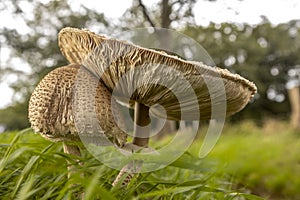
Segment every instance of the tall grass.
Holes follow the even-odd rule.
[[[169,166],[158,171],[140,174],[133,179],[126,188],[118,187],[112,187],[112,182],[119,172],[105,166],[86,151],[82,151],[84,155],[80,158],[62,153],[62,144],[49,142],[39,135],[33,133],[29,130],[18,132],[4,133],[0,135],[0,199],[75,199],[77,194],[84,192],[84,199],[211,199],[264,199],[252,194],[257,185],[265,187],[262,191],[267,192],[276,186],[267,186],[267,181],[262,181],[263,176],[271,178],[272,172],[276,173],[276,170],[272,168],[272,164],[278,164],[290,160],[288,164],[293,164],[295,153],[285,157],[284,161],[278,158],[274,161],[269,160],[283,150],[277,150],[277,146],[284,149],[284,145],[279,142],[273,144],[276,137],[272,137],[265,139],[272,153],[262,153],[264,142],[261,147],[258,142],[263,140],[257,136],[262,133],[253,133],[241,125],[232,127],[226,127],[224,134],[212,153],[206,158],[201,160],[196,156],[201,139],[197,139],[187,153]],[[67,179],[67,160],[79,170],[71,178]],[[290,141],[289,145],[295,147],[299,144],[293,140],[289,134]],[[77,158],[84,162],[84,166],[78,165]],[[281,177],[285,178],[286,174],[279,176],[275,175],[280,183]],[[290,176],[295,168],[286,166],[290,171]],[[264,174],[263,165],[268,166]],[[291,194],[286,191],[285,195]],[[164,144],[162,140],[159,145]],[[260,170],[255,170],[258,166]],[[255,131],[259,130],[256,126]]]
[[[257,127],[253,122],[245,122],[241,124],[232,126],[227,124],[221,137],[216,146],[211,153],[206,159],[208,161],[216,161],[219,173],[228,175],[232,177],[232,182],[235,182],[237,187],[241,189],[249,190],[253,193],[263,196],[267,199],[300,199],[300,195],[299,191],[300,185],[300,137],[299,130],[293,130],[288,123],[270,120],[262,127]]]

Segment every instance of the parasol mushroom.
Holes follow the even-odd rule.
[[[256,92],[256,87],[253,83],[238,75],[217,67],[210,67],[200,62],[188,61],[182,59],[176,56],[170,55],[162,51],[144,48],[127,42],[109,38],[89,31],[72,28],[63,28],[59,34],[59,46],[64,56],[68,59],[70,63],[77,63],[82,65],[102,80],[105,85],[114,95],[118,101],[127,104],[131,106],[135,105],[135,124],[133,144],[144,147],[148,145],[149,133],[146,127],[150,123],[149,112],[158,117],[166,118],[172,120],[193,120],[217,118],[222,118],[233,114],[243,109]],[[190,89],[194,90],[190,94],[186,91]],[[180,94],[175,96],[174,91]]]
[[[112,114],[112,105],[111,94],[102,83],[96,77],[86,70],[82,68],[77,64],[72,64],[70,65],[58,68],[52,71],[42,79],[32,93],[29,103],[29,118],[31,125],[35,132],[39,132],[45,138],[55,142],[62,141],[64,145],[64,152],[70,154],[80,156],[80,152],[79,148],[80,144],[80,134],[84,135],[92,140],[95,138],[110,141],[118,146],[123,146],[126,141],[127,135],[115,124],[115,120]],[[87,110],[81,111],[80,108],[91,108],[96,110],[97,115],[95,118],[103,130],[89,130],[89,124],[85,124],[85,132],[78,132],[78,127],[75,126],[76,119],[84,117],[94,110]],[[95,88],[95,94],[94,99],[86,98],[88,97],[87,93],[90,92],[89,88]],[[83,91],[87,95],[82,95],[82,92],[77,102],[74,101],[76,92]],[[81,88],[76,87],[76,82],[83,82],[85,83],[78,86],[85,86]],[[117,111],[113,111],[120,121],[119,123],[122,123],[121,119]],[[72,172],[71,166],[69,166],[69,177]]]

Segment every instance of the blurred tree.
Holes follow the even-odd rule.
[[[122,18],[122,24],[124,29],[136,28],[143,27],[147,27],[152,26],[150,27],[172,28],[183,27],[189,24],[195,24],[193,11],[193,7],[197,0],[161,0],[157,3],[152,5],[151,7],[147,7],[142,0],[133,0],[133,4],[124,14]]]
[[[300,98],[299,85],[293,85],[293,87],[289,87],[288,90],[288,94],[290,101],[292,111],[291,109],[290,125],[291,124],[293,128],[298,129],[300,128]]]
[[[102,32],[106,32],[110,28],[108,23],[103,14],[96,13],[96,11],[89,10],[82,6],[79,11],[74,11],[66,0],[58,1],[50,1],[46,4],[39,1],[22,1],[14,0],[12,1],[3,1],[2,10],[8,9],[12,12],[12,17],[19,19],[23,22],[28,29],[23,31],[17,28],[5,28],[0,30],[1,38],[5,44],[11,51],[11,57],[4,66],[1,66],[1,73],[0,78],[4,80],[7,75],[17,77],[17,81],[13,82],[10,86],[14,91],[16,96],[22,98],[13,98],[17,100],[11,106],[0,111],[0,123],[6,127],[6,130],[19,129],[28,127],[27,112],[27,105],[30,94],[38,81],[50,71],[56,67],[66,65],[67,61],[62,55],[57,44],[57,34],[61,28],[69,26],[81,28],[91,27],[101,29]],[[16,65],[12,59],[18,58],[31,67],[30,71],[25,73],[23,69]]]
[[[280,116],[286,118],[290,111],[285,84],[289,78],[288,71],[298,65],[300,61],[299,53],[300,47],[300,21],[292,21],[286,24],[280,24],[276,26],[272,25],[265,19],[262,23],[255,26],[251,26],[247,24],[227,24],[229,23],[217,24],[212,23],[207,27],[187,27],[184,32],[198,41],[208,52],[211,55],[217,66],[229,69],[230,71],[239,73],[250,80],[254,81],[258,88],[258,93],[255,98],[255,103],[248,105],[246,110],[237,114],[230,119],[234,120],[236,119],[240,120],[243,117],[250,117],[258,121],[270,116]]]

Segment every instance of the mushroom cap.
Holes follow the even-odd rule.
[[[72,28],[63,28],[59,34],[59,46],[63,54],[70,63],[76,63],[81,64],[103,81],[110,91],[112,91],[117,100],[123,103],[131,105],[136,101],[145,105],[151,107],[150,112],[158,117],[162,117],[173,120],[188,120],[207,119],[223,117],[231,115],[243,109],[257,91],[255,84],[237,74],[232,74],[227,70],[216,67],[210,67],[200,62],[188,61],[182,59],[164,52],[145,48],[123,41],[107,38],[89,31]]]
[[[126,141],[126,134],[116,125],[115,118],[119,125],[123,123],[120,113],[115,108],[113,103],[115,99],[111,99],[111,93],[102,82],[89,72],[76,63],[70,65],[58,68],[52,71],[41,80],[32,93],[29,103],[29,118],[32,128],[46,138],[53,141],[79,141],[81,136],[91,139],[97,137],[103,137],[108,139],[119,146],[123,146]],[[92,118],[88,125],[85,118]],[[94,123],[98,123],[99,127],[96,131]],[[90,98],[89,94],[92,94],[94,98]],[[90,91],[94,88],[94,94]]]

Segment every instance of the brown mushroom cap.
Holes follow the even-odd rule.
[[[164,113],[154,107],[157,103],[163,106],[166,111],[168,119],[177,120],[192,120],[199,119],[199,111],[201,119],[211,119],[214,107],[225,105],[226,112],[226,116],[231,115],[243,109],[256,92],[256,88],[255,84],[237,74],[233,74],[226,70],[216,67],[209,67],[200,62],[188,61],[182,59],[162,52],[137,46],[126,42],[107,38],[89,31],[72,28],[63,28],[59,34],[59,46],[64,56],[72,63],[76,63],[81,64],[103,81],[110,91],[113,91],[119,101],[132,104],[132,100],[155,108],[150,110],[153,114],[159,117],[166,117]],[[197,102],[193,100],[191,95],[184,95],[190,87],[193,89]],[[219,113],[215,112],[213,117],[223,117],[222,108]],[[162,80],[165,80],[166,85],[160,84]],[[172,91],[172,87],[181,99]],[[130,97],[130,103],[126,98]],[[132,86],[137,83],[138,87]],[[142,80],[143,84],[139,84]],[[181,113],[185,113],[184,117]]]
[[[104,84],[88,71],[83,69],[77,64],[73,64],[71,65],[58,68],[52,71],[42,79],[33,92],[29,102],[29,119],[34,130],[41,133],[41,135],[52,141],[79,141],[79,130],[83,136],[92,137],[90,138],[101,136],[107,138],[117,145],[123,146],[126,141],[126,133],[119,129],[115,122],[116,117],[119,123],[123,123],[117,110],[114,110],[115,119],[112,113],[111,98],[111,93],[104,85]],[[93,127],[93,124],[85,124],[86,127],[80,127],[82,122],[87,115],[91,115],[92,113],[96,113],[96,123],[98,123],[102,130],[88,130],[88,127]],[[94,99],[87,98],[87,95],[94,86],[95,92]],[[80,92],[80,96],[76,96],[76,92]],[[80,76],[78,75],[80,70]]]

